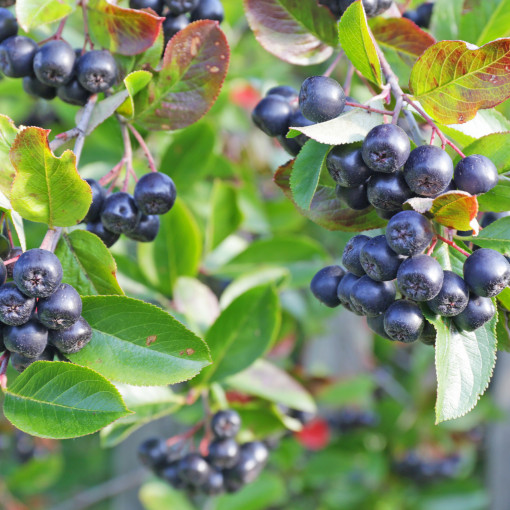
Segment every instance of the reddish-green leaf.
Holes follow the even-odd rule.
[[[356,211],[346,208],[336,196],[334,189],[327,186],[319,185],[312,200],[309,210],[304,210],[297,207],[300,213],[315,223],[329,230],[337,230],[353,232],[380,228],[386,225],[386,221],[378,217],[373,208],[368,208],[362,211]],[[288,198],[293,201],[290,186],[290,177],[293,164],[293,160],[278,169],[274,176],[274,180]]]
[[[338,39],[335,20],[328,9],[318,4],[317,0],[244,0],[246,15],[248,22],[258,41],[266,50],[281,59],[295,65],[309,65],[322,62],[332,55],[333,49],[338,43]]]
[[[369,80],[379,85],[382,85],[382,78],[381,67],[372,36],[369,30],[366,15],[361,0],[356,0],[347,8],[342,17],[339,24],[339,37],[342,48],[353,65]]]
[[[13,209],[26,219],[47,224],[51,227],[58,226],[71,226],[80,222],[86,214],[91,204],[92,196],[90,187],[80,176],[76,167],[76,157],[72,151],[67,150],[58,158],[53,155],[48,144],[48,130],[36,127],[28,127],[18,133],[10,150],[11,161],[16,171],[16,175],[12,187],[10,198]]]
[[[478,110],[490,108],[502,102],[510,97],[510,38],[493,41],[479,48],[462,41],[442,41],[432,46],[422,55],[413,68],[409,84],[411,91],[424,108],[438,121],[447,124],[463,123],[473,118]]]
[[[94,42],[114,53],[122,55],[136,55],[145,51],[152,46],[158,36],[164,19],[144,11],[124,8],[109,3],[105,0],[88,0],[88,17],[90,34]]]
[[[399,77],[402,83],[407,83],[409,80],[411,69],[417,60],[427,49],[436,42],[433,37],[406,18],[392,18],[388,19],[377,16],[368,22],[373,35],[381,48],[384,52],[390,64]]]
[[[138,94],[135,101],[135,115],[137,120],[151,130],[171,130],[184,128],[200,119],[214,103],[221,89],[228,67],[230,51],[227,41],[217,22],[209,20],[201,20],[191,24],[174,36],[168,44],[165,51],[162,69],[155,74],[147,89]]]

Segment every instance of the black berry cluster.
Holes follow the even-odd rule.
[[[175,450],[168,446],[165,440],[158,438],[151,438],[141,444],[138,451],[140,460],[161,478],[177,489],[184,490],[191,494],[201,493],[212,496],[227,492],[231,493],[239,491],[242,487],[254,481],[259,475],[267,462],[269,454],[268,448],[264,442],[256,441],[240,444],[234,439],[240,429],[241,421],[240,416],[233,410],[224,410],[216,413],[211,419],[211,427],[214,437],[208,447],[208,455],[204,456],[195,452],[188,453],[183,455],[180,449]]]
[[[204,19],[215,20],[221,23],[224,18],[224,9],[220,0],[130,0],[129,6],[134,9],[143,9],[150,8],[159,15],[166,16],[162,26],[165,40],[165,44],[178,32],[188,26],[191,22]]]
[[[391,5],[393,0],[362,0],[363,6],[368,17],[373,17],[381,14],[387,10]],[[336,18],[340,18],[348,7],[355,1],[353,0],[319,0],[319,3],[329,8],[330,10]]]
[[[425,28],[429,28],[433,10],[434,4],[433,2],[425,2],[413,10],[410,9],[403,13],[403,17],[409,19],[413,22],[420,27]]]
[[[299,93],[293,88],[289,86],[278,86],[269,90],[266,95],[256,106],[252,113],[252,119],[256,126],[270,137],[276,137],[282,146],[289,154],[296,156],[309,138],[302,134],[294,138],[285,138],[290,127],[303,127],[335,118],[346,110],[346,95],[341,85],[334,79],[323,76],[310,76],[303,82]]]
[[[52,252],[42,249],[31,249],[20,255],[14,266],[12,273],[12,282],[6,282],[7,272],[6,266],[0,262],[0,316],[1,332],[0,351],[8,350],[11,354],[10,359],[13,367],[21,372],[34,362],[40,360],[52,361],[57,353],[64,355],[78,352],[89,342],[92,336],[91,327],[81,315],[82,303],[79,293],[71,286],[62,282],[63,271],[59,259]]]
[[[463,269],[463,278],[451,271],[444,271],[437,260],[423,252],[434,236],[431,221],[415,211],[401,211],[388,222],[386,234],[370,238],[364,235],[357,235],[348,242],[343,253],[342,261],[345,269],[339,266],[329,266],[317,272],[311,283],[311,289],[316,298],[327,306],[332,307],[340,305],[357,314],[366,316],[369,327],[378,334],[389,339],[409,343],[419,339],[428,344],[434,344],[435,331],[425,319],[420,306],[427,306],[430,311],[443,317],[451,317],[458,330],[473,331],[481,327],[495,315],[495,307],[492,298],[501,292],[510,282],[510,264],[504,256],[492,249],[477,249],[466,259]]]
[[[65,41],[61,39],[50,40],[39,47],[37,43],[28,37],[18,35],[18,24],[14,15],[8,10],[0,7],[0,69],[4,75],[13,78],[23,78],[23,88],[28,94],[48,100],[58,97],[64,102],[81,106],[86,103],[91,94],[107,91],[117,80],[117,66],[115,60],[110,52],[106,50],[94,50],[83,53],[79,50],[75,50]]]
[[[455,453],[450,455],[437,458],[427,458],[415,451],[407,451],[401,458],[397,459],[393,462],[393,471],[400,476],[421,483],[426,482],[430,483],[455,478],[459,473],[462,466],[462,459],[460,455]]]
[[[378,425],[379,421],[378,415],[371,411],[355,408],[346,407],[341,409],[337,412],[328,416],[327,421],[331,428],[341,433],[348,433],[360,429],[374,427]]]
[[[141,242],[151,242],[156,238],[160,225],[159,216],[169,211],[174,205],[176,198],[176,190],[173,180],[165,174],[158,172],[153,172],[143,175],[135,186],[134,195],[122,191],[108,194],[95,179],[86,179],[92,190],[92,203],[84,220],[87,230],[95,234],[110,248],[119,238],[121,234],[125,234],[128,238]]]

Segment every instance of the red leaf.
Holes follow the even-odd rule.
[[[479,227],[476,218],[478,211],[478,204],[477,197],[461,191],[452,191],[437,197],[434,201],[430,211],[434,216],[434,220],[442,225],[459,230],[469,230],[473,229],[477,232]]]
[[[136,55],[145,51],[153,45],[159,33],[164,18],[139,10],[124,8],[109,3],[105,0],[89,0],[87,5],[88,9],[88,17],[90,34],[94,42],[111,51],[123,55]]]

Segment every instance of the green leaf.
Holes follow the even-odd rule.
[[[259,359],[245,370],[226,379],[225,383],[233,389],[277,403],[282,404],[290,408],[310,412],[315,412],[316,408],[314,400],[304,387],[291,377],[287,373],[276,366],[265,360]]]
[[[59,159],[53,155],[48,144],[48,130],[35,127],[28,127],[18,133],[10,151],[10,157],[16,172],[10,196],[12,206],[23,218],[36,222],[44,223],[51,227],[60,226],[71,226],[80,222],[88,212],[92,199],[92,195],[89,184],[81,178],[76,168],[76,157],[72,151],[66,150]]]
[[[353,108],[347,112],[333,119],[332,120],[303,127],[291,127],[290,137],[302,133],[314,140],[322,144],[333,145],[340,145],[363,141],[370,130],[383,122],[383,115],[365,110],[360,108]],[[375,108],[383,109],[383,103],[379,100],[366,102],[368,106]]]
[[[300,213],[315,223],[329,230],[339,230],[352,232],[356,232],[384,227],[387,221],[378,217],[374,209],[370,207],[362,211],[355,211],[343,205],[336,195],[334,188],[327,186],[319,185],[313,199],[309,210],[298,209]],[[292,195],[290,189],[290,177],[293,161],[291,161],[278,169],[274,176],[274,180],[277,185],[291,201]]]
[[[481,137],[463,149],[463,154],[468,155],[479,154],[488,157],[496,166],[500,174],[510,171],[510,132],[505,132],[501,133],[495,133]],[[456,162],[460,161],[460,156],[457,156]]]
[[[482,211],[503,212],[508,211],[510,200],[510,179],[500,177],[499,182],[495,187],[488,192],[478,197],[479,209]]]
[[[111,380],[132,385],[161,385],[172,384],[192,378],[204,367],[210,364],[210,353],[204,342],[169,314],[154,305],[122,296],[93,296],[83,298],[83,315],[93,329],[93,337],[89,344],[79,352],[68,356],[73,362],[92,368]]]
[[[510,36],[510,0],[500,0],[496,8],[491,10],[492,15],[489,21],[481,25],[482,30],[476,43],[478,46],[500,38]]]
[[[194,506],[189,501],[184,492],[172,488],[169,484],[162,481],[151,481],[143,485],[139,492],[139,498],[145,510],[160,510],[164,509],[187,510],[196,510]]]
[[[22,464],[6,478],[6,484],[9,491],[17,495],[21,494],[25,496],[30,495],[36,496],[50,487],[58,480],[62,473],[63,469],[63,461],[62,456],[57,453],[53,453],[40,456],[35,456],[27,462]]]
[[[309,211],[311,203],[319,182],[319,178],[327,155],[331,147],[328,145],[320,144],[313,140],[309,140],[305,144],[294,162],[290,179],[290,186],[294,201],[298,207]]]
[[[382,85],[382,74],[379,60],[373,38],[368,27],[366,15],[361,0],[357,0],[350,4],[343,14],[339,23],[339,38],[342,48],[355,68],[360,71],[365,78],[379,85]]]
[[[166,47],[161,70],[155,73],[147,88],[140,96],[140,101],[135,106],[136,120],[150,130],[170,130],[181,129],[194,123],[207,113],[216,100],[223,84],[229,64],[230,50],[225,36],[216,21],[208,20],[202,20],[192,23],[175,35]]]
[[[101,446],[107,448],[115,446],[124,440],[135,431],[147,423],[173,413],[186,403],[184,398],[176,395],[167,387],[140,387],[124,385],[116,385],[126,405],[133,413],[125,417],[120,419],[101,430],[100,434]]]
[[[58,439],[63,439],[81,436],[93,433],[114,421],[131,413],[124,404],[120,395],[114,386],[98,373],[88,368],[64,362],[48,362],[40,361],[30,365],[5,391],[4,408],[4,415],[14,426],[27,433],[34,436]]]
[[[15,174],[15,170],[10,160],[9,153],[12,145],[18,133],[18,130],[11,119],[4,115],[0,115],[0,166],[2,170],[0,173],[0,191],[9,198]]]
[[[495,249],[501,253],[510,253],[510,217],[504,217],[492,223],[483,229],[478,236],[474,237],[466,238],[465,241],[472,240],[475,244],[485,248]]]
[[[127,75],[123,80],[127,90],[128,96],[118,109],[118,113],[128,118],[133,118],[136,110],[138,110],[137,105],[138,100],[143,101],[145,98],[143,94],[149,82],[152,80],[153,76],[149,71],[141,70],[137,70]]]
[[[171,297],[175,282],[179,276],[195,276],[198,272],[202,251],[202,237],[195,219],[179,197],[171,211],[165,215],[161,217],[161,224],[159,233],[155,241],[151,243],[138,243],[138,261],[144,261],[140,267],[150,283],[164,294]]]
[[[233,301],[221,314],[209,330],[206,336],[206,341],[211,351],[213,364],[202,372],[199,377],[195,380],[197,384],[206,384],[223,379],[245,369],[261,356],[271,344],[277,334],[280,323],[280,305],[277,295],[271,286],[262,286],[250,290]]]
[[[496,331],[497,315],[489,322],[474,332],[458,331],[451,320],[434,315],[424,309],[424,314],[437,330],[436,347],[437,398],[436,407],[436,423],[461,417],[468,413],[476,404],[481,395],[485,392],[491,379],[496,359]]]
[[[33,28],[57,21],[67,16],[75,10],[75,2],[68,0],[18,0],[16,3],[16,17],[19,24],[25,32],[29,32]]]
[[[84,230],[76,230],[68,234],[63,234],[55,251],[61,262],[64,270],[64,276],[63,281],[71,285],[82,295],[124,295],[118,283],[116,277],[117,267],[114,259],[102,241],[95,235]]]
[[[509,315],[507,310],[501,306],[498,306],[498,313],[499,319],[496,327],[497,339],[497,349],[500,350],[510,352],[510,334]]]
[[[425,50],[436,42],[433,37],[406,18],[384,18],[378,16],[369,20],[369,25],[373,35],[380,47],[384,52],[386,57],[392,68],[398,76],[401,83],[406,84],[409,80],[411,69],[417,60]]]
[[[437,40],[447,40],[458,39],[459,31],[465,0],[436,0],[433,11],[431,21],[431,31],[435,36]]]
[[[10,202],[4,194],[0,190],[0,211],[4,212],[8,220],[10,220],[13,225],[19,240],[21,246],[24,252],[26,249],[26,241],[22,218],[17,212],[13,210]]]
[[[510,39],[499,39],[476,49],[462,41],[442,41],[428,48],[413,67],[409,84],[410,90],[426,111],[438,121],[445,124],[463,123],[474,118],[478,110],[492,108],[510,97],[510,74],[506,69],[510,64]]]
[[[136,55],[145,51],[153,45],[157,38],[164,18],[159,17],[141,10],[123,8],[110,3],[106,0],[88,0],[87,4],[88,16],[88,23],[90,35],[94,42],[114,53],[122,55]]]
[[[213,250],[226,238],[237,230],[242,221],[242,213],[238,204],[238,197],[236,188],[232,185],[217,179],[214,183],[212,191],[212,196],[210,200],[211,208],[208,218],[206,234],[206,246],[209,251]]]
[[[338,44],[338,38],[335,19],[327,8],[318,4],[315,0],[244,0],[245,11],[247,20],[259,43],[269,52],[281,59],[295,65],[307,65],[316,64],[324,61],[332,55],[333,50]]]

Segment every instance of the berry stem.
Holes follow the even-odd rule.
[[[55,137],[50,143],[50,148],[53,152],[68,141],[75,138],[80,134],[80,130],[75,126],[67,131],[61,133],[55,136]]]
[[[168,447],[172,446],[178,443],[189,439],[197,432],[202,428],[204,424],[204,420],[202,420],[194,426],[185,432],[171,437],[167,439],[166,443]]]
[[[328,77],[330,76],[340,61],[344,54],[345,53],[341,50],[338,54],[323,74],[323,76]]]
[[[10,356],[10,352],[9,351],[5,351],[0,357],[0,386],[4,391],[7,387],[7,378],[6,373],[9,360]]]
[[[126,169],[124,181],[122,188],[123,193],[127,191],[129,183],[129,179],[132,173],[134,173],[132,162],[133,157],[131,141],[127,124],[122,121],[120,125],[124,147],[124,152],[123,161],[124,159]]]
[[[349,63],[343,87],[346,95],[348,96],[350,93],[352,82],[352,77],[353,79],[355,69],[353,65],[349,61]]]
[[[467,257],[470,257],[470,253],[464,250],[457,245],[452,241],[442,236],[438,235],[437,234],[437,239],[438,239],[442,241],[452,247],[460,253]]]
[[[432,254],[437,244],[438,240],[438,238],[436,237],[434,237],[429,248],[428,249],[426,254],[429,256]]]
[[[19,256],[12,258],[5,261],[4,260],[4,265],[8,265],[13,263],[17,261],[19,257]]]
[[[209,398],[209,391],[206,389],[204,389],[201,394],[203,410],[204,410],[204,417],[205,431],[204,436],[199,446],[200,453],[205,457],[208,453],[208,448],[212,434],[210,423],[211,421],[211,412]]]
[[[364,109],[368,111],[385,115],[394,115],[394,111],[385,110],[374,108],[370,106],[352,102],[348,101],[345,102],[346,106],[350,106],[352,107]]]
[[[83,17],[84,27],[84,37],[85,35],[84,43],[82,51],[82,54],[84,54],[86,49],[87,43],[88,43],[91,50],[93,50],[94,46],[94,45],[90,37],[88,20],[87,1],[88,0],[81,0],[82,13]]]
[[[150,150],[145,141],[139,132],[131,124],[127,124],[129,129],[135,138],[138,142],[144,153],[148,161],[149,167],[152,172],[157,172],[155,162]]]
[[[99,185],[104,186],[108,184],[119,175],[120,171],[122,168],[124,164],[124,159],[121,159],[109,172],[100,179],[99,180]]]
[[[54,228],[49,228],[46,233],[40,246],[41,249],[44,249],[49,251],[54,252],[55,249],[58,243],[58,241],[62,232],[62,227],[56,227]]]
[[[50,37],[39,42],[38,43],[39,46],[41,46],[47,42],[51,41],[52,40],[57,40],[62,39],[62,34],[65,26],[68,19],[67,15],[66,17],[61,20],[57,29],[57,30],[54,35],[50,36]]]

